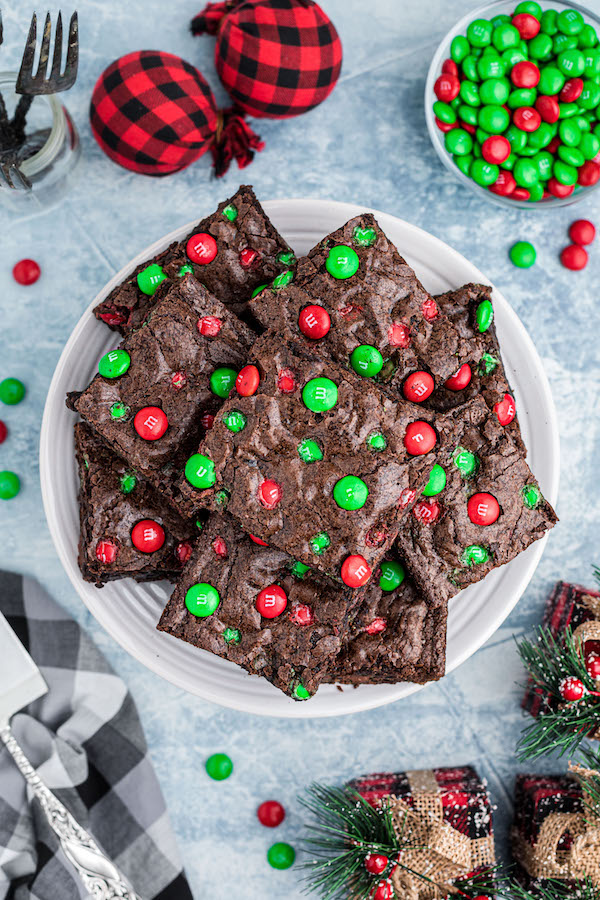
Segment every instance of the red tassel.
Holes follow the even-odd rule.
[[[223,19],[233,8],[237,4],[238,0],[225,0],[225,2],[209,2],[203,10],[192,19],[191,26],[192,35],[200,35],[206,33],[213,36],[217,35],[220,26]]]
[[[234,157],[240,169],[245,168],[252,160],[256,152],[263,151],[265,144],[249,126],[240,112],[232,107],[221,111],[222,124],[218,131],[211,149],[216,177],[221,177],[227,172]]]

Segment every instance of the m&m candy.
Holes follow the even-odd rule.
[[[8,430],[6,425],[1,419],[0,421],[0,444],[2,444],[6,439],[8,432]]]
[[[227,779],[233,773],[233,763],[229,757],[223,753],[217,753],[212,755],[206,760],[205,767],[206,771],[210,778],[219,781]]]
[[[254,395],[258,388],[260,381],[260,374],[258,368],[253,365],[247,365],[241,369],[236,378],[235,385],[236,390],[239,395],[245,397]]]
[[[300,312],[299,319],[299,327],[301,332],[307,337],[313,340],[317,340],[326,336],[331,327],[331,320],[328,312],[324,307],[317,305],[309,305]]]
[[[417,421],[409,424],[407,427],[404,439],[404,445],[409,454],[414,455],[423,455],[431,451],[437,442],[437,436],[435,431],[429,423],[422,421]]]
[[[407,400],[418,403],[423,402],[431,395],[434,389],[434,380],[430,373],[426,371],[418,371],[410,374],[403,383],[403,394]]]
[[[26,391],[25,387],[21,381],[15,378],[9,377],[0,382],[0,401],[8,405],[15,405],[19,403],[23,400]]]
[[[572,223],[569,229],[569,236],[575,245],[576,244],[582,246],[589,245],[594,241],[596,234],[595,226],[588,220],[580,219]]]
[[[498,518],[500,514],[500,508],[497,500],[492,494],[486,493],[475,493],[469,499],[467,505],[468,518],[475,524],[483,526],[488,526],[494,523]]]
[[[271,800],[261,803],[257,810],[257,816],[259,821],[263,826],[271,828],[278,827],[283,821],[285,817],[285,809],[278,801]]]
[[[0,472],[0,499],[5,500],[13,499],[20,492],[20,479],[14,472],[6,470]]]
[[[166,432],[168,425],[168,420],[166,415],[162,409],[158,407],[144,407],[135,414],[134,421],[134,427],[139,436],[145,440],[152,441],[160,439]]]
[[[263,506],[267,509],[273,509],[281,503],[282,495],[282,488],[275,480],[266,479],[261,484],[258,490],[258,497],[261,504]]]
[[[453,392],[457,392],[465,389],[470,383],[472,376],[472,370],[467,362],[460,367],[458,371],[445,382],[445,387]]]
[[[560,255],[560,260],[563,266],[574,271],[582,270],[588,264],[588,255],[586,250],[581,245],[573,244],[564,248]]]
[[[14,266],[12,272],[14,278],[17,283],[24,286],[29,286],[36,282],[39,278],[41,274],[41,269],[38,263],[34,260],[26,258],[17,262]]]
[[[365,559],[362,555],[357,554],[346,557],[341,567],[341,577],[343,582],[348,586],[354,588],[360,587],[367,583],[371,576],[372,572],[370,567]]]
[[[198,233],[189,238],[186,247],[187,256],[191,261],[200,265],[205,265],[211,262],[216,258],[218,250],[216,241],[209,233]]]
[[[138,522],[133,528],[131,534],[131,539],[135,548],[144,553],[153,553],[160,549],[164,544],[166,538],[165,531],[159,523],[149,519],[145,519]]]
[[[185,600],[186,607],[191,614],[200,618],[205,618],[215,613],[220,603],[220,594],[214,586],[208,583],[198,583],[191,586],[186,593]]]
[[[262,617],[270,619],[275,618],[283,613],[286,607],[288,600],[286,593],[278,584],[273,584],[260,591],[256,599],[255,605],[257,610]]]

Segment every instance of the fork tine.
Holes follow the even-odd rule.
[[[53,60],[50,78],[56,80],[60,76],[62,55],[62,16],[59,10],[56,26],[55,37],[55,42]]]
[[[31,183],[27,176],[26,177],[17,164],[13,164],[10,168],[10,174],[12,179],[16,175],[17,179],[25,190],[29,191],[32,187]]]
[[[0,11],[0,46],[3,42],[3,26],[1,10]]]
[[[78,37],[78,15],[76,10],[72,15],[70,20],[66,64],[64,75],[63,90],[71,87],[75,82],[77,76],[79,44]]]
[[[0,170],[5,181],[8,187],[12,189],[15,187],[11,179],[10,174],[10,167],[5,163],[0,163]]]
[[[51,29],[51,22],[50,13],[47,12],[41,46],[40,53],[39,63],[36,75],[36,79],[41,80],[45,80],[46,77],[50,51]]]
[[[31,79],[33,70],[33,64],[36,46],[37,28],[37,18],[34,12],[31,22],[24,53],[16,84],[16,93],[23,93],[24,82]]]

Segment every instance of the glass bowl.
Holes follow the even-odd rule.
[[[495,194],[486,187],[482,187],[459,170],[444,145],[444,133],[437,127],[432,107],[435,100],[434,85],[436,80],[442,72],[442,65],[445,59],[450,57],[450,45],[456,35],[465,35],[468,25],[475,19],[481,18],[488,19],[500,14],[512,15],[519,0],[496,0],[472,10],[457,22],[441,41],[433,57],[428,73],[425,89],[425,112],[427,125],[431,141],[443,165],[467,188],[489,201],[507,208],[537,209],[546,210],[570,205],[586,198],[600,186],[600,181],[589,187],[583,187],[576,185],[573,194],[565,198],[553,197],[534,202],[523,200],[515,200]],[[600,17],[575,2],[563,2],[563,0],[538,0],[543,10],[554,9],[558,12],[568,9],[575,9],[581,13],[586,23],[592,25],[600,35]]]

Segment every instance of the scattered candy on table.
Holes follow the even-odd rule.
[[[515,200],[535,202],[568,197],[576,191],[595,185],[600,178],[600,47],[596,31],[576,9],[543,10],[539,4],[529,5],[525,11],[519,3],[512,17],[504,14],[471,22],[465,34],[455,36],[439,77],[435,80],[433,111],[437,127],[444,133],[444,146],[461,172],[479,185],[500,196]]]
[[[210,756],[206,761],[205,766],[207,774],[214,780],[218,781],[227,779],[233,773],[233,762],[225,753],[217,753]]]
[[[13,472],[7,470],[0,472],[0,499],[5,500],[9,500],[15,497],[20,492],[20,481],[18,476]]]
[[[528,268],[534,265],[536,258],[536,251],[531,243],[524,241],[518,241],[510,248],[509,255],[512,262],[515,266],[522,268]]]
[[[563,266],[571,270],[581,270],[588,264],[588,255],[586,250],[582,247],[576,244],[572,244],[564,248],[560,255],[560,259]]]
[[[28,286],[36,282],[39,278],[41,274],[41,269],[38,263],[31,259],[26,259],[21,260],[14,265],[12,272],[13,276],[16,282],[24,286]]]
[[[8,430],[6,425],[1,419],[0,421],[0,444],[2,444],[6,439],[8,432]]]
[[[569,236],[573,242],[573,243],[581,246],[590,244],[595,240],[596,231],[595,227],[591,221],[582,219],[574,221],[569,229]]]
[[[271,800],[263,802],[257,809],[257,816],[261,824],[266,827],[273,828],[279,826],[283,821],[285,817],[285,809],[279,802]]]
[[[295,860],[295,849],[290,845],[283,842],[277,842],[270,847],[267,853],[267,859],[270,865],[274,868],[283,870],[291,867]]]
[[[8,405],[15,405],[21,402],[25,396],[26,390],[22,382],[15,378],[9,377],[0,382],[0,401]]]

